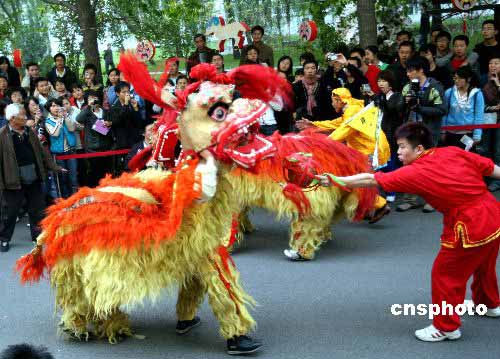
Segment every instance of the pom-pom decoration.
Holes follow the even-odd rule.
[[[139,60],[143,62],[149,61],[154,57],[156,50],[156,49],[154,45],[151,41],[148,40],[138,41],[136,48],[136,55]]]
[[[316,24],[314,21],[310,20],[305,20],[300,24],[299,29],[299,36],[305,41],[313,42],[317,37],[318,33],[318,29]]]

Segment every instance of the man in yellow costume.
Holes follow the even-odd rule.
[[[384,133],[380,128],[380,124],[378,120],[379,109],[372,104],[365,108],[363,100],[358,100],[353,98],[349,90],[343,87],[332,90],[332,104],[335,111],[342,115],[334,120],[316,121],[310,121],[304,118],[296,122],[297,128],[301,130],[314,127],[327,131],[333,131],[329,137],[335,141],[344,142],[349,146],[368,156],[371,160],[373,155],[372,166],[376,169],[381,168],[387,163],[390,158],[390,146]],[[369,219],[369,223],[375,223],[391,211],[384,197],[377,196],[374,205],[375,210],[373,214]]]

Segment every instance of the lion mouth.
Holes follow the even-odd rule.
[[[216,151],[224,158],[232,161],[242,168],[251,168],[255,166],[258,161],[274,155],[276,149],[272,141],[259,134],[260,125],[259,120],[263,115],[267,109],[267,105],[263,104],[242,116],[241,113],[233,115],[234,119],[228,118],[228,126],[223,129],[217,134],[218,144]],[[228,117],[233,117],[229,114]]]

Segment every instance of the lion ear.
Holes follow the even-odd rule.
[[[161,93],[161,100],[167,105],[176,110],[178,109],[178,102],[177,97],[173,95],[170,91],[166,90],[163,90]]]

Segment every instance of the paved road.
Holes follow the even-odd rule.
[[[248,237],[234,257],[246,289],[260,304],[254,314],[259,325],[256,336],[264,342],[266,348],[256,357],[263,358],[454,358],[499,358],[500,342],[498,335],[500,319],[467,317],[463,321],[463,337],[460,341],[431,344],[417,341],[413,336],[414,330],[429,325],[428,318],[392,316],[389,307],[395,303],[430,303],[430,275],[432,263],[439,246],[440,214],[394,213],[376,225],[342,223],[334,228],[335,240],[327,244],[314,262],[296,263],[287,261],[281,254],[287,243],[287,224],[283,222],[276,223],[268,213],[258,210],[251,215],[259,230]],[[185,337],[177,337],[174,333],[175,319],[175,294],[165,292],[165,299],[155,304],[148,303],[130,313],[134,331],[147,336],[145,340],[132,339],[115,346],[99,341],[85,343],[66,340],[56,332],[57,316],[54,312],[54,296],[46,282],[34,286],[21,287],[12,271],[14,260],[31,249],[26,224],[21,222],[17,227],[10,253],[0,253],[0,350],[9,344],[24,342],[46,345],[57,359],[116,358],[225,358],[225,342],[217,335],[217,324],[206,301],[199,312],[204,324]]]

